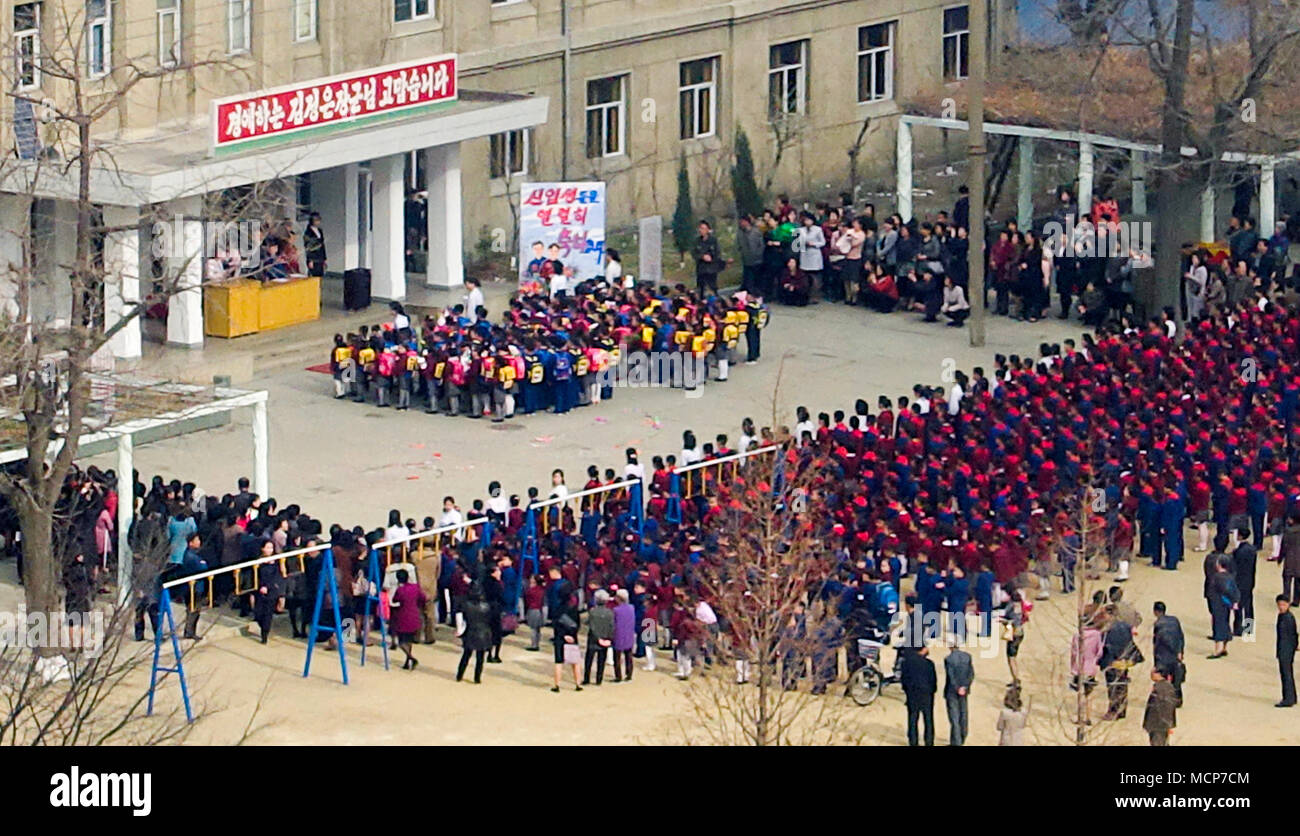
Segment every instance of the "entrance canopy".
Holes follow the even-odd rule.
[[[460,90],[458,100],[433,106],[415,115],[408,113],[370,117],[342,125],[325,134],[311,133],[268,146],[213,153],[211,146],[212,128],[209,116],[183,128],[161,130],[158,136],[95,138],[102,152],[91,175],[91,201],[114,206],[142,206],[206,194],[210,192],[336,167],[536,126],[546,121],[549,98],[468,90]],[[78,197],[76,168],[62,173],[61,166],[30,161],[12,167],[0,190],[32,194],[37,197],[74,200]]]

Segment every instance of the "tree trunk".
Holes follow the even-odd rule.
[[[23,569],[23,580],[26,609],[29,614],[36,613],[48,614],[58,612],[61,606],[61,580],[58,561],[54,553],[53,532],[53,510],[40,507],[26,498],[16,497],[14,503],[22,533]],[[54,655],[58,650],[51,649],[41,655]]]
[[[1194,6],[1193,0],[1178,0],[1174,39],[1170,53],[1170,64],[1165,80],[1165,97],[1162,110],[1161,137],[1162,145],[1155,200],[1155,263],[1154,288],[1149,289],[1153,307],[1146,311],[1148,318],[1167,306],[1178,310],[1180,298],[1181,268],[1181,243],[1177,216],[1195,203],[1188,201],[1188,193],[1195,190],[1185,181],[1189,173],[1180,152],[1186,137],[1184,122],[1185,82],[1188,70]]]

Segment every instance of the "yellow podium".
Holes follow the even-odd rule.
[[[239,279],[204,285],[204,314],[205,334],[213,337],[230,338],[289,326],[320,319],[320,277],[295,276],[284,280],[272,280],[264,283],[256,280]]]

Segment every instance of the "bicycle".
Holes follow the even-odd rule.
[[[897,684],[901,681],[899,675],[893,672],[886,674],[879,667],[880,652],[885,642],[860,637],[857,641],[858,653],[864,664],[850,676],[844,693],[859,706],[864,707],[871,705],[879,696],[884,688],[889,685]]]

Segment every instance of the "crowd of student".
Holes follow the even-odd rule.
[[[466,301],[414,325],[400,303],[390,303],[393,321],[336,337],[330,360],[337,398],[406,410],[414,403],[424,404],[426,412],[479,418],[489,414],[493,422],[549,410],[557,414],[608,400],[624,381],[629,359],[638,352],[652,359],[648,367],[676,369],[668,384],[691,389],[710,380],[727,381],[731,365],[741,357],[753,364],[761,355],[761,333],[769,318],[762,299],[743,292],[730,297],[696,294],[683,287],[624,286],[601,279],[581,282],[571,289],[550,293],[538,287],[526,287],[515,294],[497,324],[490,321],[477,282],[471,277]],[[663,363],[675,356],[681,363]]]
[[[1101,326],[1080,345],[1042,346],[1038,357],[995,357],[991,375],[976,367],[944,394],[918,386],[910,397],[857,402],[852,411],[813,416],[801,408],[793,430],[746,428],[738,449],[773,440],[795,466],[815,469],[808,512],[840,568],[808,585],[809,622],[796,628],[825,639],[824,651],[805,660],[817,691],[835,678],[834,658],[842,645],[855,665],[855,639],[895,618],[902,576],[912,577],[913,605],[923,613],[947,613],[958,632],[973,609],[985,634],[1001,610],[1012,680],[1033,597],[1046,597],[1054,579],[1071,592],[1078,559],[1092,577],[1107,571],[1123,582],[1133,553],[1173,571],[1184,556],[1184,529],[1190,519],[1196,530],[1196,551],[1205,551],[1206,596],[1215,647],[1210,659],[1222,658],[1234,634],[1227,615],[1241,612],[1238,631],[1252,629],[1255,549],[1280,562],[1288,600],[1300,594],[1300,475],[1292,448],[1300,372],[1295,363],[1300,321],[1287,307],[1218,308],[1189,324],[1185,340],[1176,343],[1159,317],[1141,328]],[[724,438],[706,452],[688,438],[681,456],[653,460],[644,536],[637,536],[625,504],[616,499],[571,510],[543,539],[540,590],[524,596],[526,617],[541,600],[556,631],[557,664],[571,664],[574,632],[554,614],[606,594],[626,590],[636,624],[649,617],[664,648],[673,648],[681,677],[703,656],[725,656],[730,633],[696,582],[699,561],[723,560],[715,526],[729,505],[732,487],[722,478],[713,492],[683,502],[680,522],[668,521],[671,469],[695,458],[730,453]],[[1107,636],[1102,657],[1109,699],[1106,720],[1125,716],[1130,671],[1137,662],[1132,609],[1117,591],[1096,603],[1092,624]],[[510,570],[502,605],[510,616],[519,562],[517,504],[506,503],[496,540],[473,547],[472,556],[447,554],[443,566],[471,596],[476,573]],[[1183,654],[1157,653],[1156,680],[1178,684]],[[632,653],[653,664],[654,646],[637,637]],[[590,633],[597,642],[611,641],[603,614]],[[1079,534],[1086,516],[1089,543]]]
[[[1141,325],[1103,323],[1077,344],[1041,345],[1037,356],[995,356],[991,371],[958,372],[948,392],[917,386],[910,395],[813,417],[800,407],[794,427],[757,428],[746,420],[736,451],[775,444],[792,467],[813,471],[806,512],[838,568],[807,585],[808,614],[790,625],[795,634],[816,637],[822,649],[787,660],[784,683],[796,688],[801,674],[820,692],[837,674],[834,660],[842,646],[856,666],[856,640],[896,620],[903,576],[912,578],[904,608],[942,614],[959,631],[972,609],[986,635],[1000,610],[1013,684],[1019,678],[1015,662],[1035,596],[1047,596],[1054,576],[1069,593],[1080,553],[1097,556],[1084,570],[1125,580],[1133,552],[1170,571],[1183,560],[1185,525],[1194,525],[1197,551],[1207,551],[1205,595],[1218,660],[1235,634],[1252,627],[1256,550],[1281,563],[1284,597],[1300,600],[1300,467],[1293,438],[1300,395],[1300,299],[1292,290],[1262,304],[1212,305],[1186,324],[1185,338],[1175,341],[1168,312]],[[497,522],[491,539],[452,538],[440,552],[404,557],[386,585],[396,633],[408,655],[417,633],[432,641],[434,622],[456,623],[466,652],[461,663],[499,660],[500,639],[522,619],[537,650],[544,622],[551,625],[558,691],[562,671],[594,668],[599,683],[607,648],[619,662],[615,680],[632,675],[628,654],[654,668],[656,647],[672,651],[683,679],[700,659],[725,658],[735,636],[698,584],[698,563],[727,559],[716,530],[735,488],[726,478],[681,503],[680,520],[671,521],[673,469],[733,452],[725,436],[702,446],[688,433],[680,456],[654,457],[648,474],[631,449],[622,476],[644,480],[648,499],[641,528],[626,492],[579,500],[549,511],[536,565],[522,563],[521,532],[528,508],[540,495],[504,498],[497,483],[467,514]],[[264,554],[322,537],[321,527],[291,507],[281,512],[247,492],[204,502],[195,520],[195,489],[156,482],[148,491],[136,485],[140,521],[133,536],[167,543],[168,562],[187,568]],[[418,529],[395,512],[387,530],[330,528],[346,618],[374,594],[362,567],[367,546]],[[250,606],[266,633],[273,613],[296,600],[301,615],[311,592],[292,595],[274,562],[250,581]],[[1110,719],[1125,716],[1129,672],[1137,660],[1130,641],[1119,643],[1104,664]],[[680,291],[668,306],[633,290],[629,322],[673,323],[691,296]],[[510,321],[580,314],[599,295],[574,307],[547,299],[516,298]],[[80,542],[100,544],[96,531],[111,531],[108,491],[76,519]],[[1096,602],[1107,637],[1133,635],[1119,596]],[[1156,680],[1177,683],[1183,653],[1157,653]],[[421,529],[465,519],[449,496],[439,519],[426,518]],[[590,468],[587,488],[613,484],[618,474]],[[562,472],[556,471],[552,496],[568,497]],[[582,610],[586,608],[587,652],[579,653]],[[1075,672],[1086,685],[1093,670],[1085,658]],[[300,589],[315,590],[309,560]],[[79,497],[84,486],[73,479],[67,494]],[[1090,541],[1079,532],[1086,514]],[[147,585],[141,612],[150,613]]]

